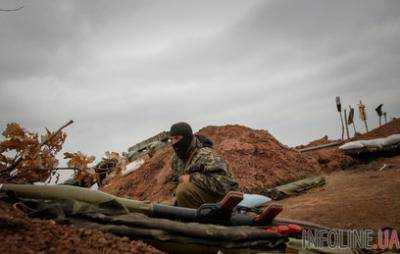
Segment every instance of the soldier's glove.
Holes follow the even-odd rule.
[[[201,173],[205,171],[205,167],[204,164],[196,164],[192,165],[189,169],[189,173],[188,171],[189,174],[197,172],[200,172]]]

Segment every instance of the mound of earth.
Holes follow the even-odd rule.
[[[342,169],[342,170],[347,168],[357,163],[357,161],[353,158],[347,155],[336,147],[329,147],[327,148],[321,149],[308,152],[306,153],[308,154],[317,160],[321,167],[323,172],[331,172]]]
[[[0,253],[96,253],[162,253],[162,252],[139,241],[132,241],[125,237],[118,237],[114,235],[96,230],[88,229],[82,229],[67,225],[60,225],[51,220],[30,219],[20,212],[14,209],[4,202],[0,201],[0,238],[3,244],[0,245]]]
[[[314,140],[309,143],[305,145],[299,145],[295,147],[297,149],[301,149],[316,146],[332,143],[337,141],[339,140],[330,140],[327,135],[326,135],[322,137],[322,138]]]
[[[344,169],[350,167],[357,162],[351,157],[345,154],[343,151],[339,150],[337,146],[328,147],[321,149],[314,150],[308,151],[303,153],[313,157],[317,160],[324,172],[331,172],[340,169]],[[306,148],[332,143],[340,140],[332,140],[328,139],[328,135],[321,138],[311,142],[306,145],[300,145],[294,148],[298,149]]]
[[[360,135],[356,138],[357,140],[362,139],[370,139],[386,137],[393,134],[397,134],[400,133],[400,119],[393,119],[393,120],[379,127],[372,130],[371,131]]]
[[[347,155],[336,147],[327,147],[329,148],[320,149],[307,152],[310,155],[314,157],[318,161],[325,172],[333,171],[339,169],[344,169],[356,164],[356,161],[351,157]],[[367,133],[360,134],[350,140],[370,139],[386,137],[393,134],[400,133],[400,119],[395,119]],[[335,142],[335,140],[329,140],[327,136],[323,137],[323,138],[313,141],[308,144],[304,146],[300,146],[296,147],[298,149],[306,147],[314,146],[319,145]]]
[[[283,145],[265,130],[255,130],[239,125],[228,125],[226,126],[210,126],[200,130],[199,134],[206,136],[213,140],[216,151],[226,159],[232,172],[238,181],[242,191],[250,193],[258,193],[267,188],[303,178],[310,175],[320,174],[321,166],[317,160],[311,156],[301,154],[295,150]],[[120,176],[113,179],[101,190],[114,194],[142,200],[150,200],[160,202],[170,200],[175,184],[169,181],[169,177],[172,173],[170,167],[171,158],[173,154],[173,149],[169,146],[159,150],[139,168],[129,175],[124,177]]]

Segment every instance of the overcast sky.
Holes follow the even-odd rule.
[[[307,142],[327,134],[331,138],[339,137],[340,132],[334,98],[340,94],[344,105],[355,105],[361,98],[367,106],[370,127],[376,127],[377,119],[373,109],[381,102],[391,118],[400,114],[400,1],[348,1],[298,1],[242,1],[214,1],[136,1],[48,1],[0,0],[0,9],[24,5],[23,9],[17,12],[0,12],[0,130],[4,129],[8,122],[18,122],[30,130],[43,131],[44,126],[55,129],[71,118],[76,122],[66,130],[69,135],[64,151],[80,151],[100,157],[106,150],[124,151],[131,145],[168,128],[175,121],[188,121],[196,129],[209,125],[240,124],[269,131],[283,143],[291,146]],[[357,127],[361,129],[362,125],[357,121]]]

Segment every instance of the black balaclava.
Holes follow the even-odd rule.
[[[173,148],[175,152],[180,159],[184,161],[188,159],[190,147],[194,136],[191,128],[190,125],[184,122],[180,122],[172,125],[170,130],[170,134],[171,136],[178,135],[182,135],[182,139],[175,144],[174,143]]]

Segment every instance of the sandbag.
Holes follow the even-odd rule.
[[[360,140],[349,142],[339,147],[339,149],[343,151],[348,154],[355,154],[379,152],[394,151],[400,148],[400,134],[394,134],[384,138],[379,138],[368,140]]]
[[[324,177],[320,176],[316,177],[311,177],[283,185],[269,189],[266,190],[261,193],[275,200],[279,200],[290,196],[297,195],[309,189],[325,185],[326,182]]]

